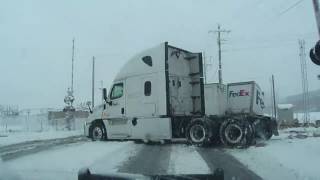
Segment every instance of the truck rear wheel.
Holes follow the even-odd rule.
[[[246,132],[246,145],[249,146],[256,143],[255,134],[255,129],[254,125],[250,122],[251,121],[245,120]]]
[[[263,130],[261,131],[263,131],[262,134],[263,134],[261,138],[263,138],[265,140],[269,140],[273,135],[273,134],[272,130],[271,125],[270,125],[266,123],[266,125],[265,125]]]
[[[273,135],[272,123],[274,123],[271,120],[267,119],[261,119],[257,125],[256,123],[256,135],[257,137],[262,139],[265,140],[269,140]]]
[[[92,125],[90,128],[90,136],[93,141],[101,141],[106,139],[106,132],[105,128],[103,124],[99,122],[97,122],[93,124]]]
[[[272,139],[270,138],[274,135],[273,134],[271,129],[267,129],[265,132],[265,139],[267,140]]]
[[[202,119],[195,119],[191,121],[190,122],[187,127],[186,136],[187,139],[189,143],[200,146],[203,146],[209,143],[210,141],[211,133],[209,123]]]
[[[254,135],[253,129],[251,125],[247,120],[240,118],[232,118],[223,122],[220,128],[219,135],[220,133],[220,139],[223,144],[230,147],[234,147],[243,148],[249,146],[253,142],[254,138],[253,133]]]

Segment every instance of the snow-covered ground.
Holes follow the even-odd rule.
[[[125,162],[138,154],[145,145],[131,142],[120,142],[116,141],[106,142],[95,142],[87,141],[57,147],[47,150],[5,162],[5,167],[24,179],[56,179],[57,177],[61,179],[76,179],[78,170],[84,167],[89,167],[92,172],[103,173],[110,173],[117,172],[119,167]],[[320,178],[319,168],[320,162],[320,137],[314,137],[314,133],[320,135],[320,128],[293,128],[280,130],[280,136],[274,137],[270,140],[265,142],[258,142],[258,144],[247,149],[226,149],[225,151],[232,155],[255,173],[265,179],[315,180]],[[167,170],[167,174],[194,173],[206,174],[211,171],[203,156],[200,155],[197,147],[180,144],[174,144],[166,149],[170,150],[170,158]],[[31,132],[21,132],[11,133],[9,137],[0,137],[0,146],[33,140],[60,138],[77,135],[81,135],[83,131],[50,131],[41,133]],[[201,150],[206,152],[206,149]]]
[[[86,118],[76,118],[73,125],[74,130],[70,131],[66,130],[66,121],[63,119],[59,119],[55,120],[60,123],[53,125],[52,121],[51,124],[48,119],[47,114],[33,114],[28,117],[21,115],[22,116],[6,117],[0,117],[0,146],[10,145],[27,141],[42,140],[62,138],[73,136],[83,135],[84,131],[83,130],[83,125]]]
[[[108,173],[116,172],[119,165],[129,157],[134,150],[135,147],[133,142],[87,142],[85,143],[81,143],[71,144],[63,147],[59,147],[47,151],[43,151],[38,153],[20,158],[4,163],[5,167],[13,172],[23,180],[53,180],[57,179],[64,180],[76,180],[79,169],[86,167],[90,168],[94,172],[103,172]]]
[[[117,173],[122,164],[139,153],[145,146],[144,144],[136,144],[130,141],[126,142],[110,141],[112,142],[92,142],[81,142],[58,147],[12,160],[4,162],[2,166],[11,171],[10,172],[24,180],[40,180],[44,179],[49,180],[53,179],[70,180],[77,179],[77,174],[79,170],[85,167],[88,167],[92,173]],[[210,169],[197,151],[196,147],[178,144],[171,147],[169,164],[167,170],[167,174],[179,174],[184,173],[188,174],[195,173],[205,174],[210,173]],[[140,166],[138,163],[136,166]]]
[[[274,137],[270,140],[266,142],[264,146],[256,146],[245,149],[234,149],[226,150],[229,152],[249,168],[263,178],[269,180],[279,179],[302,180],[316,180],[320,179],[320,173],[319,169],[320,165],[320,137],[313,137],[313,133],[319,133],[320,129],[312,128],[294,128],[282,130],[280,132],[280,136]]]
[[[38,132],[24,132],[26,131],[18,132],[7,133],[5,134],[0,136],[0,147],[2,146],[20,143],[22,142],[38,140],[45,140],[52,139],[63,138],[73,136],[83,135],[83,130],[67,131],[58,131],[50,130],[52,131]]]
[[[0,136],[8,133],[15,132],[38,132],[42,131],[61,130],[65,130],[67,125],[67,123],[65,119],[64,118],[51,120],[48,120],[48,115],[46,114],[33,114],[29,116],[22,115],[10,117],[0,116]],[[73,129],[74,129],[80,130],[78,129],[83,129],[83,125],[87,118],[76,118],[73,124],[72,123]]]

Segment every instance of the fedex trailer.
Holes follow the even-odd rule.
[[[151,141],[169,141],[178,138],[186,138],[190,143],[198,145],[220,142],[228,146],[248,146],[258,137],[269,139],[273,134],[277,134],[276,123],[274,119],[263,115],[263,94],[256,82],[251,82],[227,84],[203,84],[203,73],[202,54],[192,52],[172,46],[166,42],[144,51],[134,56],[124,65],[115,78],[109,92],[104,89],[103,94],[105,103],[93,109],[85,125],[85,134],[94,140],[125,139]]]

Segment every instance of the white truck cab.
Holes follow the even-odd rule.
[[[220,84],[203,85],[203,73],[202,54],[192,52],[172,46],[166,42],[144,51],[136,55],[127,62],[119,72],[115,78],[108,95],[105,88],[103,92],[105,103],[95,108],[85,124],[85,134],[94,140],[113,139],[140,139],[146,141],[157,141],[170,140],[174,138],[187,138],[193,143],[202,144],[211,140],[214,136],[219,137],[217,128],[225,121],[229,121],[230,117],[226,115],[229,104],[227,100],[227,86]]]
[[[86,123],[86,135],[94,138],[123,139],[162,140],[172,138],[172,116],[189,116],[197,114],[201,115],[204,111],[203,96],[202,70],[202,60],[201,53],[194,53],[171,46],[167,43],[163,43],[155,47],[142,52],[131,58],[119,72],[114,80],[109,93],[106,98],[106,104],[101,106],[93,110]]]

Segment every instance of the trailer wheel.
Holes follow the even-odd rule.
[[[239,118],[231,118],[222,123],[220,127],[220,131],[219,131],[221,142],[225,145],[230,147],[234,147],[243,148],[248,146],[252,143],[254,139],[253,135],[254,135],[252,126],[250,124],[247,120]]]
[[[190,122],[187,127],[186,136],[188,142],[194,145],[201,146],[207,145],[210,140],[211,134],[212,134],[210,131],[210,127],[209,123],[202,119],[195,119],[191,121]]]
[[[93,123],[90,128],[90,136],[93,141],[101,141],[106,139],[107,138],[106,135],[106,130],[102,122],[95,122],[97,123]]]

